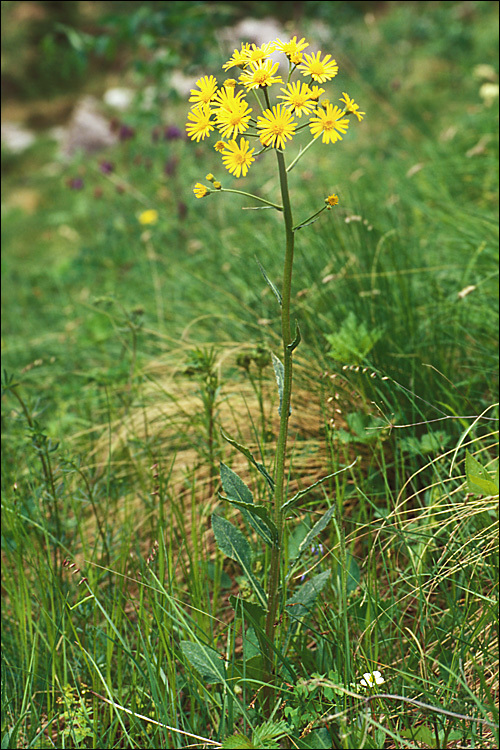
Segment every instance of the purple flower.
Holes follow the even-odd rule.
[[[164,133],[164,140],[174,140],[178,139],[183,138],[183,133],[176,125],[170,125],[165,128]]]
[[[70,189],[75,190],[79,190],[83,189],[84,185],[84,180],[78,177],[74,177],[67,180],[67,184]]]
[[[102,173],[105,174],[109,174],[113,172],[114,170],[114,166],[111,162],[105,161],[101,161],[99,164],[99,168]]]
[[[164,168],[164,173],[168,176],[174,176],[177,170],[177,167],[179,160],[177,157],[173,156],[166,161]]]
[[[122,141],[129,140],[135,136],[135,129],[127,125],[122,123],[119,128],[118,133],[119,140]]]

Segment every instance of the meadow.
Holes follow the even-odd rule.
[[[290,308],[302,338],[295,350],[285,489],[291,499],[281,554],[289,600],[280,599],[275,642],[263,631],[258,593],[269,573],[271,554],[256,532],[255,519],[222,499],[232,486],[265,502],[281,420],[274,359],[281,345],[279,304],[284,241],[281,215],[268,209],[257,213],[243,196],[221,193],[196,199],[192,187],[211,172],[228,187],[276,201],[281,189],[274,161],[263,154],[242,179],[226,174],[212,145],[186,138],[187,98],[175,93],[146,53],[123,77],[138,93],[132,107],[118,118],[119,143],[104,152],[61,159],[54,141],[44,134],[23,154],[2,154],[2,747],[133,748],[498,748],[498,4],[474,3],[391,3],[320,25],[308,14],[290,31],[333,53],[341,72],[329,85],[339,94],[347,90],[367,115],[336,144],[315,143],[289,176],[295,217],[302,221],[322,208],[325,195],[338,194],[340,203],[297,231]],[[205,57],[185,69],[196,76],[221,75],[220,66],[234,50],[207,44]],[[221,527],[229,521],[247,541],[248,555],[236,559],[220,548]],[[270,700],[265,649],[275,650],[279,663]],[[177,37],[202,32],[181,14]],[[293,143],[285,151],[290,162],[299,149]]]

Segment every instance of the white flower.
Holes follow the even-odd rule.
[[[381,671],[375,671],[370,673],[364,673],[360,683],[364,687],[372,687],[383,684],[385,681],[380,672]]]

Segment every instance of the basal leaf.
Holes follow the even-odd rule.
[[[198,671],[205,682],[210,683],[225,682],[226,676],[226,672],[223,660],[215,650],[201,644],[188,641],[181,641],[180,644],[182,651],[193,667]]]
[[[330,575],[330,571],[326,571],[315,576],[311,579],[303,584],[286,603],[286,607],[289,614],[294,618],[299,618],[309,614],[311,607],[315,600],[326,584]]]
[[[335,507],[333,504],[310,530],[299,546],[298,553],[298,557],[311,545],[312,541],[329,523],[335,512]]]

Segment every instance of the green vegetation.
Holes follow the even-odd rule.
[[[270,354],[280,352],[279,310],[254,256],[273,284],[281,285],[283,226],[276,212],[241,210],[250,204],[237,195],[194,197],[192,187],[210,171],[227,186],[280,200],[275,163],[267,157],[240,182],[223,173],[216,151],[181,138],[189,106],[168,85],[168,71],[179,61],[190,66],[188,40],[199,39],[196,75],[216,74],[233,49],[203,49],[203,3],[139,4],[113,20],[137,65],[124,82],[139,89],[135,106],[122,116],[122,141],[108,151],[63,162],[46,135],[21,155],[4,154],[2,217],[3,424],[2,463],[2,747],[343,747],[498,747],[498,398],[497,109],[483,85],[496,83],[497,3],[469,3],[348,3],[337,20],[325,17],[335,36],[319,48],[332,48],[342,73],[332,82],[362,105],[368,117],[345,136],[340,148],[315,146],[289,175],[296,221],[318,211],[318,197],[338,193],[340,204],[297,232],[292,311],[301,326],[290,427],[288,496],[301,495],[298,507],[290,507],[287,559],[295,562],[283,617],[284,649],[293,643],[294,660],[283,659],[276,711],[269,719],[262,710],[261,609],[248,580],[265,580],[270,558],[250,524],[218,498],[247,490],[260,502],[266,497],[266,477],[221,436],[221,429],[269,467],[279,427],[277,387]],[[150,18],[170,6],[173,46],[168,64],[159,70],[162,30]],[[228,539],[228,521],[251,541],[238,561],[221,553],[215,539]],[[314,22],[306,14],[293,32],[314,40]],[[107,48],[105,26],[84,54]],[[134,49],[133,17],[148,39]],[[317,17],[336,4],[304,3]],[[234,13],[231,3],[219,3],[217,19]],[[384,686],[360,681],[378,671]],[[277,3],[251,3],[263,15]],[[158,221],[140,223],[149,210],[157,211]]]

